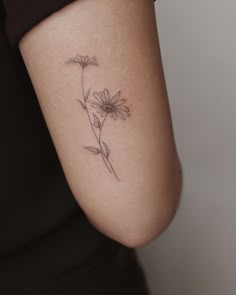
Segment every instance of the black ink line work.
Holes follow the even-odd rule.
[[[67,60],[65,64],[79,64],[82,70],[81,74],[82,100],[78,99],[77,100],[84,111],[86,112],[90,126],[98,146],[84,146],[84,148],[90,152],[95,155],[101,155],[105,165],[109,172],[119,181],[119,179],[110,161],[110,157],[111,151],[107,144],[102,137],[102,131],[104,127],[105,122],[108,122],[108,118],[115,120],[119,118],[123,120],[130,116],[130,111],[128,107],[124,105],[127,100],[121,97],[121,93],[119,90],[115,95],[111,96],[109,90],[106,88],[101,91],[94,91],[92,94],[93,98],[89,99],[91,95],[91,89],[85,90],[84,87],[84,72],[87,66],[91,65],[98,66],[97,61],[95,57],[82,56],[76,53],[76,56]]]

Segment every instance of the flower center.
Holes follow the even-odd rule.
[[[103,111],[106,111],[104,112],[109,113],[114,112],[115,109],[113,105],[109,104],[104,104],[102,107]]]
[[[80,64],[82,68],[84,68],[89,64],[83,61],[81,61]]]

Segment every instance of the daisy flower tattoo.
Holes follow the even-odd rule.
[[[80,65],[83,69],[89,65],[98,65],[95,57],[90,58],[87,56],[82,56],[78,54],[75,57],[71,58],[69,58],[66,62],[67,64],[74,63],[79,63]]]
[[[109,92],[106,88],[104,90],[98,93],[99,92],[94,92],[93,95],[95,99],[95,100],[91,101],[91,106],[98,109],[98,113],[103,117],[108,115],[115,120],[118,118],[125,120],[125,118],[129,116],[129,109],[127,106],[123,106],[126,101],[125,99],[120,99],[120,91],[112,97],[111,97]]]
[[[108,145],[104,140],[102,134],[103,129],[106,121],[107,123],[109,118],[115,120],[119,119],[124,120],[130,116],[130,112],[129,108],[125,105],[126,101],[121,95],[121,91],[119,91],[112,96],[107,88],[100,91],[93,91],[92,96],[93,96],[90,100],[91,93],[91,89],[85,90],[84,83],[84,72],[86,67],[91,65],[98,66],[96,58],[94,57],[83,56],[78,54],[74,57],[69,59],[64,63],[69,64],[78,64],[81,68],[81,79],[82,95],[82,99],[77,99],[82,109],[87,115],[88,121],[90,126],[96,142],[96,146],[84,146],[84,148],[94,155],[100,155],[104,163],[107,170],[119,181],[119,178],[116,172],[111,163],[110,157],[111,151]]]

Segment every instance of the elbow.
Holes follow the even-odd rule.
[[[144,198],[143,192],[135,192],[134,197],[130,198],[135,201],[132,205],[124,207],[117,206],[118,210],[112,211],[112,215],[101,214],[97,219],[90,217],[90,221],[97,229],[110,238],[127,247],[132,248],[137,248],[145,246],[160,236],[168,227],[172,222],[176,214],[182,190],[182,169],[177,169],[176,171],[166,183],[168,183],[160,190],[160,186],[151,193],[152,197],[149,194],[149,198]]]
[[[146,221],[145,225],[140,221],[135,225],[137,226],[130,226],[130,228],[124,235],[119,238],[119,242],[125,246],[131,248],[139,248],[147,245],[156,239],[163,233],[164,233],[169,226],[172,222],[174,218],[176,210],[169,210],[169,212],[165,212],[164,216],[157,213],[156,216],[153,216],[148,223]]]
[[[126,223],[126,229],[123,233],[122,239],[120,237],[120,242],[127,247],[134,248],[139,248],[147,245],[151,242],[158,238],[161,234],[165,232],[174,219],[178,208],[181,196],[182,190],[182,171],[180,168],[176,177],[173,181],[171,186],[172,188],[167,193],[160,196],[156,196],[156,200],[161,200],[157,206],[151,206],[147,214],[137,215],[136,220],[132,220]]]
[[[139,232],[134,232],[128,236],[124,237],[124,238],[119,240],[120,243],[125,246],[131,248],[140,248],[146,246],[160,236],[161,234],[165,229],[165,227],[160,227],[162,228],[155,228],[155,230],[150,231],[150,229],[147,229],[147,231],[143,233]]]

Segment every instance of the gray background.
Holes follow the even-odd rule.
[[[152,295],[236,295],[236,159],[236,6],[236,0],[157,0],[156,7],[157,21],[165,73],[171,108],[175,134],[178,149],[184,168],[184,188],[180,208],[174,220],[166,232],[150,244],[137,250],[139,256],[145,270]]]

